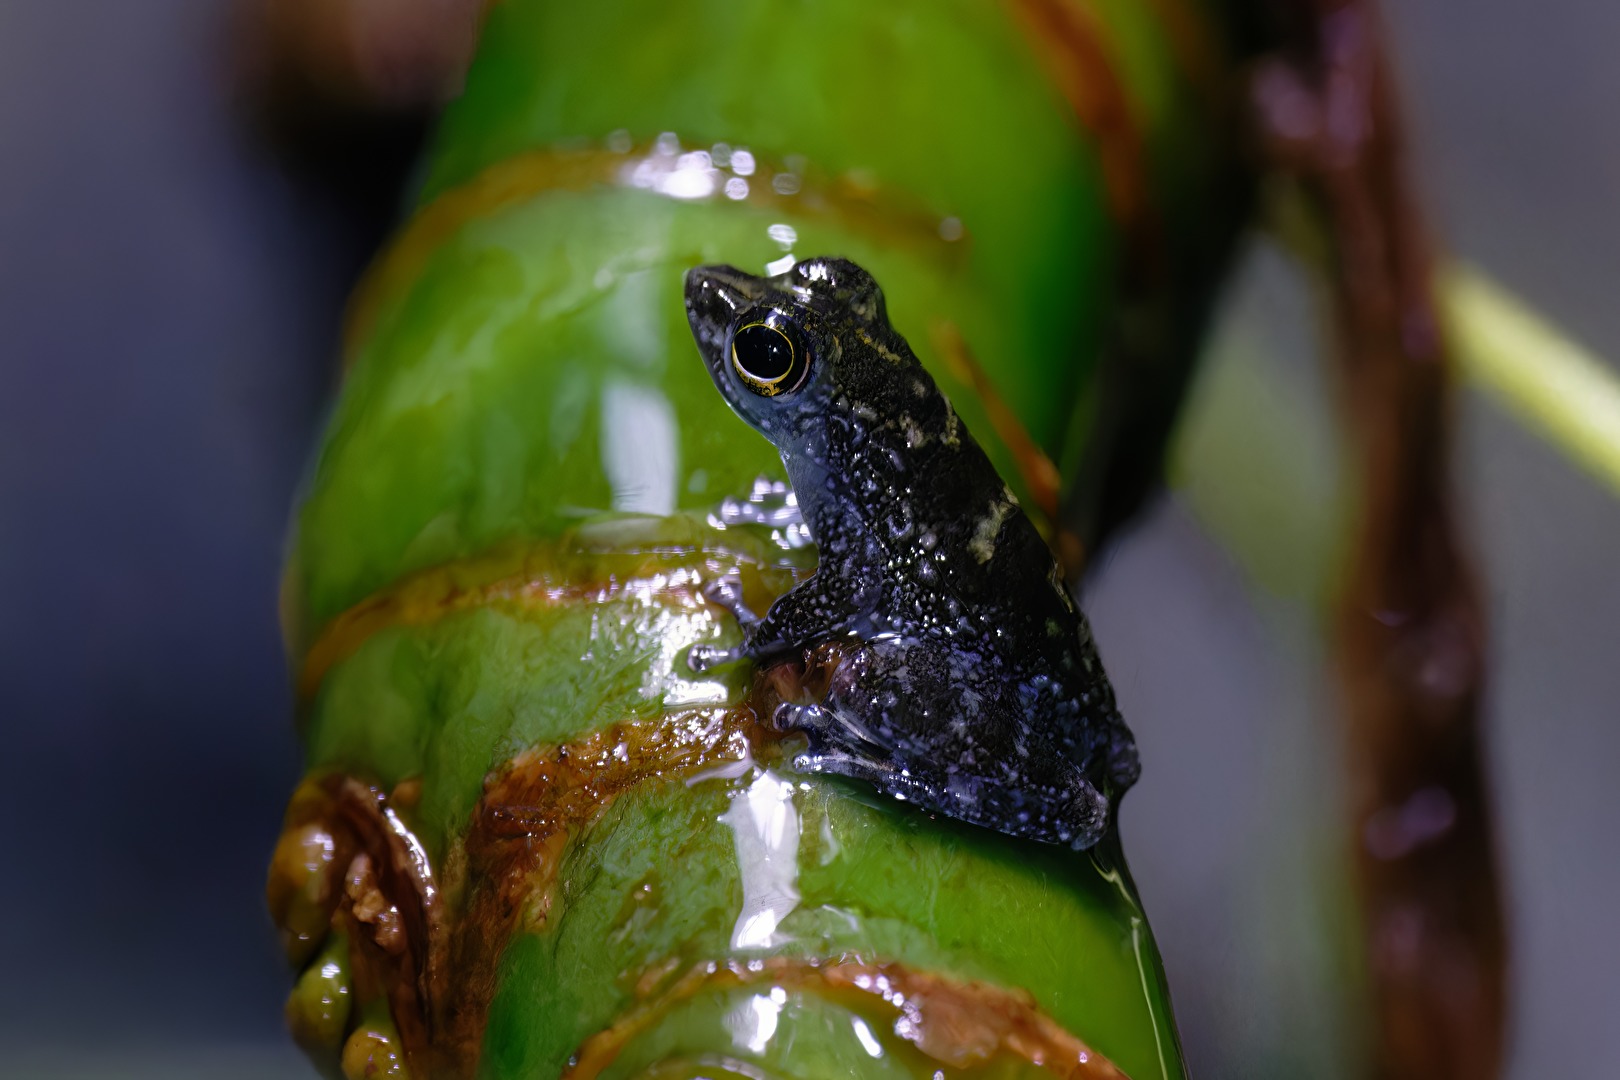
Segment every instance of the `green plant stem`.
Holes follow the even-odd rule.
[[[1620,495],[1620,374],[1480,272],[1465,266],[1453,266],[1442,274],[1440,294],[1462,376],[1502,403],[1514,416]]]

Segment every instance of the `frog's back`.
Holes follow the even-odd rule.
[[[837,466],[848,477],[871,471],[849,485],[852,497],[865,503],[860,512],[879,538],[908,579],[930,590],[944,589],[968,609],[995,622],[1034,620],[1046,640],[1046,622],[1054,619],[1077,648],[1080,620],[1050,549],[989,458],[902,337],[885,326],[860,345],[867,354],[846,365],[847,393],[865,415],[858,464],[847,460]]]

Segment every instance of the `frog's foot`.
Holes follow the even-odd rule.
[[[704,598],[729,612],[745,627],[759,621],[760,616],[748,607],[743,597],[740,577],[734,575],[711,580],[704,585],[701,591]]]
[[[695,673],[702,673],[712,669],[733,663],[743,657],[741,647],[726,649],[707,643],[697,643],[688,650],[686,657],[687,666]]]
[[[780,545],[791,548],[801,547],[813,542],[794,493],[786,483],[761,476],[754,481],[750,495],[745,500],[727,496],[710,516],[711,525],[722,527],[750,524],[773,529]]]
[[[903,802],[908,802],[927,812],[943,813],[947,816],[970,820],[950,807],[933,787],[892,763],[841,750],[803,752],[794,758],[793,767],[798,771],[836,775],[870,783],[881,792]]]
[[[831,715],[820,706],[782,703],[775,710],[772,718],[773,724],[779,731],[802,731],[817,733],[823,730],[832,719]]]
[[[772,716],[773,725],[780,731],[801,731],[810,735],[812,744],[827,752],[823,756],[877,761],[888,759],[881,745],[874,743],[866,733],[823,705],[803,705],[784,702],[778,705]]]
[[[938,800],[918,798],[924,794],[923,785],[905,769],[901,768],[881,746],[823,706],[783,703],[773,712],[773,724],[780,731],[803,731],[811,736],[812,749],[795,757],[792,766],[801,771],[828,773],[845,776],[870,782],[886,793],[932,806]]]
[[[960,770],[937,772],[897,756],[823,706],[780,704],[772,718],[777,729],[805,731],[811,738],[811,750],[794,756],[794,770],[837,775],[871,783],[880,792],[923,809],[1007,835],[1083,850],[1098,842],[1107,827],[1109,800],[1077,774],[1059,783],[1041,786],[1025,780],[1011,784]]]
[[[1072,792],[1061,817],[1050,830],[1056,837],[1056,841],[1075,850],[1085,850],[1100,840],[1107,827],[1110,805],[1108,799],[1088,783],[1082,783]]]

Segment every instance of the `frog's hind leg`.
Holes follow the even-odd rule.
[[[837,729],[843,727],[831,711],[819,705],[803,705],[784,702],[777,707],[772,717],[773,725],[780,731],[801,731],[810,735],[814,744],[820,744]]]
[[[931,788],[919,780],[903,772],[895,770],[892,765],[842,751],[808,751],[795,757],[793,764],[797,771],[837,775],[870,783],[881,792],[902,801],[910,802],[926,810],[944,812]]]
[[[932,812],[1009,835],[1080,850],[1094,845],[1106,828],[1109,806],[1107,798],[1075,771],[1038,782],[1028,777],[1014,784],[957,769],[939,773],[909,768],[896,755],[824,706],[782,704],[772,719],[779,729],[805,731],[811,738],[811,749],[794,757],[793,766],[798,771],[837,775],[868,782],[880,792]]]
[[[794,767],[810,771],[826,771],[875,780],[898,770],[889,755],[863,731],[823,705],[782,703],[773,714],[773,724],[778,730],[803,732],[810,737],[811,749],[795,758]]]

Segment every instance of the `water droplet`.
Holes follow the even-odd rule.
[[[767,236],[779,245],[784,252],[790,251],[797,240],[797,232],[791,225],[783,223],[769,225],[767,232]]]

